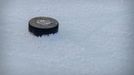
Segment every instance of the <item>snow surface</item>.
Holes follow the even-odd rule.
[[[0,70],[0,75],[134,75],[134,50],[134,21],[133,23],[134,17],[134,7],[133,9],[134,0],[0,0],[0,40]],[[37,16],[47,16],[52,17],[58,20],[60,25],[59,33],[54,35],[39,37],[34,36],[28,32],[28,21],[32,18]]]

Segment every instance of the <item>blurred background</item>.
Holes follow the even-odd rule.
[[[0,75],[134,75],[134,50],[134,20],[134,0],[0,0]],[[58,20],[60,24],[59,32],[57,34],[48,36],[38,37],[33,35],[28,32],[28,21],[32,18],[38,16],[46,16],[54,18]]]

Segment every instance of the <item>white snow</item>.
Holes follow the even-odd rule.
[[[0,51],[1,49],[0,56],[0,75],[133,75],[134,65],[134,35],[134,24],[133,19],[134,21],[134,15],[133,0],[0,0],[0,30]],[[60,24],[60,28],[58,34],[48,36],[38,37],[34,36],[28,32],[28,21],[32,18],[38,16],[47,16],[52,17],[58,20]]]

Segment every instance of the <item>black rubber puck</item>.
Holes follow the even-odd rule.
[[[29,22],[29,31],[35,35],[38,36],[46,35],[53,34],[57,33],[58,31],[59,24],[58,21],[52,18],[48,17],[34,17],[36,18],[32,18]]]

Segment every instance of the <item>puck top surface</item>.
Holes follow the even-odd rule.
[[[58,21],[52,18],[48,17],[34,17],[36,18],[32,18],[29,22],[29,26],[30,25],[37,28],[43,29],[47,29],[55,27],[58,25]]]

